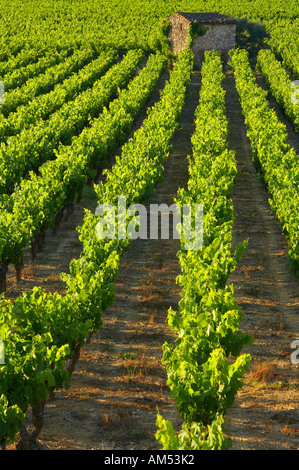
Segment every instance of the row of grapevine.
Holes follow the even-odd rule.
[[[37,95],[51,91],[56,84],[60,83],[72,74],[77,72],[85,65],[98,55],[98,51],[90,47],[86,47],[75,51],[72,55],[68,57],[68,50],[64,50],[56,55],[54,54],[52,60],[50,55],[50,61],[53,60],[54,64],[47,67],[43,73],[38,73],[34,77],[27,79],[27,75],[21,70],[21,76],[14,84],[14,74],[4,77],[4,86],[6,87],[5,100],[4,104],[0,107],[1,118],[6,117],[12,112],[16,111],[19,106],[25,105]],[[23,86],[18,86],[20,82],[24,81]],[[24,74],[24,79],[21,78]],[[14,89],[9,90],[9,87]]]
[[[271,25],[270,32],[270,37],[268,41],[273,53],[281,57],[282,63],[285,68],[291,71],[295,78],[299,80],[299,45],[297,41],[298,35],[298,25],[294,24],[287,20],[281,20],[276,23]]]
[[[22,67],[26,67],[27,65],[35,63],[39,61],[39,59],[49,52],[51,51],[53,55],[55,50],[51,46],[45,47],[41,47],[37,44],[35,47],[27,48],[29,47],[22,48],[22,50],[15,56],[10,57],[10,58],[0,62],[0,76],[2,77]]]
[[[11,91],[25,84],[27,80],[32,79],[41,74],[46,72],[50,68],[56,66],[66,59],[69,54],[67,49],[59,53],[51,51],[47,53],[36,62],[19,68],[16,68],[10,72],[1,77],[3,82],[4,82],[6,91]]]
[[[277,103],[282,107],[286,115],[293,124],[296,131],[299,132],[299,93],[281,62],[276,59],[274,53],[268,49],[261,49],[258,54],[257,59],[257,71],[260,71]]]
[[[237,88],[246,124],[255,162],[267,185],[270,196],[269,202],[273,211],[280,221],[288,243],[288,253],[294,273],[299,275],[299,235],[298,231],[299,221],[299,195],[298,191],[299,171],[299,157],[287,142],[287,134],[285,126],[282,124],[274,110],[270,108],[267,98],[267,93],[258,86],[252,70],[245,50],[231,50],[231,53]]]
[[[118,56],[115,50],[101,52],[99,56],[80,69],[77,73],[72,74],[70,77],[65,79],[62,83],[58,83],[49,93],[38,95],[25,105],[18,107],[14,113],[10,113],[7,119],[0,120],[0,139],[5,142],[9,136],[20,134],[22,130],[37,123],[41,119],[45,120],[49,119],[50,115],[60,108],[68,101],[75,98],[76,96],[92,86],[94,82],[104,74],[113,63],[117,61]]]
[[[6,62],[7,62],[11,59],[13,59],[19,55],[23,51],[21,50],[26,49],[26,39],[19,36],[17,37],[16,35],[13,39],[11,36],[6,36],[5,38],[4,34],[1,39],[1,46],[0,59],[1,63]]]
[[[79,99],[77,108],[70,107],[70,113],[74,118],[75,126],[82,117],[84,108],[89,107],[85,120],[92,111],[103,111],[90,127],[85,127],[78,136],[73,136],[71,145],[66,146],[60,145],[57,151],[57,159],[48,161],[40,166],[38,174],[30,172],[30,179],[24,178],[11,196],[3,195],[0,220],[3,232],[0,245],[0,255],[2,271],[2,278],[5,291],[5,278],[7,267],[10,263],[16,264],[22,256],[23,251],[38,233],[50,227],[54,224],[59,211],[67,201],[72,201],[77,193],[85,182],[89,169],[97,163],[100,168],[108,154],[126,133],[128,128],[135,116],[134,113],[141,101],[136,99],[135,109],[127,110],[126,89],[123,96],[111,103],[112,108],[109,113],[103,109],[104,104],[108,104],[117,91],[118,87],[125,86],[129,81],[143,57],[143,53],[137,50],[128,52],[122,62],[113,66],[108,73],[109,80],[103,88],[97,87],[97,93],[87,95],[88,100],[82,100],[82,108]],[[150,65],[147,70],[150,77],[149,81],[155,80]],[[120,111],[125,115],[123,119],[115,122]],[[143,90],[145,97],[148,89]],[[93,137],[97,131],[97,140]],[[101,126],[98,132],[97,125]],[[89,98],[94,96],[94,101]],[[60,126],[64,125],[63,119]],[[135,83],[133,80],[132,89]]]
[[[59,102],[59,95],[50,95],[50,108],[41,109],[36,113],[44,113],[44,117],[56,106],[51,102],[57,97],[57,105],[61,104],[60,108],[50,114],[49,119],[38,118],[36,123],[25,127],[18,135],[10,137],[5,144],[3,143],[0,148],[0,166],[2,173],[0,180],[0,192],[5,193],[12,187],[29,171],[36,170],[46,161],[53,158],[60,144],[70,145],[74,135],[79,134],[88,123],[91,118],[95,118],[116,95],[119,88],[126,86],[142,59],[142,53],[135,52],[130,54],[121,62],[113,65],[116,59],[115,54],[104,53],[95,64],[100,75],[104,73],[102,77],[92,71],[92,77],[95,81],[90,88],[83,87],[82,92],[74,95],[70,89],[70,100],[63,101],[65,94],[61,95],[63,100]],[[22,110],[15,115],[19,118],[20,124],[30,118],[31,110],[35,110],[41,100],[48,103],[46,94],[44,99],[32,102]],[[79,80],[84,86],[85,79],[89,82],[88,69],[86,76],[83,68],[81,73],[71,83],[71,89],[74,84],[76,89]],[[7,127],[14,123],[13,116],[8,122]],[[105,74],[108,65],[112,66]]]
[[[114,293],[114,284],[121,255],[131,242],[131,238],[128,233],[130,225],[133,221],[134,228],[138,226],[138,217],[134,214],[127,214],[127,219],[122,221],[118,209],[119,196],[126,198],[126,205],[144,202],[153,192],[158,181],[162,178],[163,170],[163,165],[168,156],[170,148],[170,141],[178,125],[193,67],[193,55],[188,51],[184,51],[180,55],[168,81],[165,86],[160,99],[151,109],[142,125],[134,134],[133,138],[123,145],[120,156],[116,157],[116,161],[111,170],[104,171],[106,178],[105,182],[101,182],[94,187],[98,200],[99,205],[109,205],[115,213],[115,238],[99,237],[98,225],[104,219],[96,212],[86,211],[84,222],[78,230],[83,247],[82,256],[77,260],[72,260],[70,267],[70,274],[63,276],[69,290],[76,292],[80,287],[79,280],[85,285],[86,279],[93,271],[95,266],[100,266],[101,270],[102,298],[102,305],[108,306]],[[125,237],[117,236],[118,229],[125,230]]]
[[[175,344],[164,343],[162,363],[166,365],[168,378],[167,384],[183,419],[182,430],[176,434],[171,423],[158,414],[157,420],[158,430],[155,436],[165,450],[207,450],[228,449],[231,443],[225,436],[224,417],[227,408],[231,406],[238,390],[242,385],[242,378],[250,363],[250,358],[248,354],[239,355],[243,345],[251,343],[253,338],[239,330],[239,323],[243,315],[234,297],[233,286],[227,284],[230,274],[235,268],[247,244],[246,241],[238,245],[234,252],[231,244],[234,214],[231,196],[236,174],[236,163],[233,152],[227,149],[228,124],[226,119],[225,92],[221,85],[224,77],[220,54],[214,51],[206,52],[202,70],[202,84],[199,104],[195,114],[196,127],[192,138],[193,154],[189,159],[189,177],[187,188],[179,190],[176,200],[183,211],[183,204],[203,204],[203,240],[201,249],[185,249],[186,243],[185,237],[181,237],[181,250],[178,254],[182,274],[177,277],[182,289],[178,313],[170,309],[168,316],[168,324],[176,334]],[[237,357],[233,362],[231,355]]]
[[[68,386],[75,361],[84,340],[90,331],[98,330],[101,326],[101,312],[112,302],[114,295],[114,284],[121,252],[127,245],[128,241],[123,244],[123,240],[102,240],[98,238],[94,229],[97,223],[97,215],[86,212],[86,217],[79,234],[83,244],[83,250],[79,259],[71,261],[70,274],[61,275],[67,286],[66,295],[48,294],[39,288],[34,288],[32,292],[25,292],[13,302],[2,296],[1,301],[0,335],[5,345],[6,358],[5,366],[0,366],[0,385],[2,393],[0,400],[0,414],[1,418],[0,439],[3,444],[14,439],[17,433],[21,428],[28,406],[32,405],[35,427],[31,439],[37,436],[41,425],[33,411],[42,409],[49,393],[58,388]],[[193,62],[190,53],[182,55],[165,87],[160,100],[150,111],[142,126],[123,147],[121,160],[129,164],[117,165],[107,175],[107,185],[101,184],[95,188],[99,196],[99,204],[105,199],[113,202],[119,193],[117,185],[122,179],[122,189],[130,199],[140,200],[151,191],[162,173],[164,160],[168,157],[169,142],[178,124],[181,109],[183,105],[187,86],[191,76]],[[140,112],[141,107],[153,90],[167,62],[163,55],[159,54],[148,59],[148,64],[131,83],[131,87],[124,92],[122,106],[117,111],[117,99],[112,104],[115,109],[115,114],[106,114],[107,121],[105,129],[114,119],[114,126],[121,125],[121,120],[125,120],[130,109],[133,114]],[[86,134],[86,148],[94,142],[94,151],[101,153],[101,145],[105,146],[105,137],[116,143],[123,139],[131,127],[132,121],[127,123],[122,130],[123,136],[103,132],[101,143],[98,134],[104,121],[94,120],[94,133]],[[132,191],[132,176],[139,177],[139,184]],[[72,359],[69,370],[64,367],[66,359]],[[21,435],[26,437],[26,429],[21,429]]]

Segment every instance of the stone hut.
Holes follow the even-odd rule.
[[[225,15],[217,13],[189,13],[177,12],[170,16],[167,20],[170,24],[169,31],[169,39],[172,52],[176,54],[187,47],[191,33],[192,38],[192,48],[195,58],[195,63],[200,63],[204,55],[204,51],[211,50],[217,50],[222,52],[225,61],[227,57],[228,50],[235,48],[236,30],[236,20]],[[196,28],[202,26],[205,33],[196,34]]]

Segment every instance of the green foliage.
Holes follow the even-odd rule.
[[[294,16],[293,20],[290,19],[283,16],[269,22],[269,35],[268,44],[276,56],[278,56],[281,61],[283,66],[294,75],[294,78],[299,79],[299,57],[298,42],[297,42],[299,27],[298,15]]]
[[[0,74],[5,86],[5,104],[0,106],[0,228],[0,257],[3,264],[16,263],[39,232],[53,226],[58,212],[80,192],[87,179],[103,167],[108,156],[124,143],[136,118],[153,91],[169,59],[168,24],[165,19],[176,11],[214,11],[216,2],[188,0],[183,2],[82,0],[78,1],[22,0],[22,8],[16,8],[15,3],[1,0]],[[240,354],[244,344],[249,344],[253,339],[239,330],[242,314],[227,283],[247,244],[243,242],[233,251],[231,244],[231,233],[234,216],[231,196],[236,173],[235,155],[226,148],[227,124],[225,115],[224,92],[220,85],[223,75],[218,53],[209,52],[203,67],[201,101],[196,114],[196,131],[193,137],[193,156],[189,158],[190,177],[187,188],[178,192],[177,203],[204,202],[204,226],[203,249],[195,253],[184,250],[184,237],[178,255],[182,270],[179,280],[183,290],[179,313],[169,310],[168,323],[178,335],[175,345],[164,344],[163,360],[167,367],[171,391],[185,420],[179,433],[174,432],[172,425],[159,416],[157,438],[165,449],[227,449],[231,442],[225,437],[224,414],[242,384],[242,376],[249,366],[250,356]],[[5,346],[5,364],[0,366],[0,441],[11,442],[20,429],[27,409],[44,400],[53,390],[70,385],[65,363],[91,330],[98,330],[102,324],[101,314],[114,300],[114,284],[122,254],[130,240],[98,240],[95,234],[96,216],[87,211],[79,234],[84,247],[80,258],[71,262],[69,274],[61,274],[66,286],[66,295],[46,294],[41,288],[25,292],[13,302],[2,296],[0,300],[0,337]],[[142,127],[124,147],[111,172],[106,172],[107,182],[95,187],[99,202],[115,203],[120,192],[128,198],[129,203],[141,202],[152,194],[157,183],[162,178],[163,164],[169,153],[171,139],[178,124],[193,65],[192,53],[188,49],[180,55],[158,104],[151,109]],[[283,128],[268,109],[265,94],[256,88],[245,58],[237,53],[233,61],[256,162],[260,167],[272,197],[271,206],[280,219],[289,243],[289,254],[297,274],[299,257],[298,218],[298,157],[288,148]],[[262,46],[267,34],[269,46],[282,60],[282,65],[298,76],[298,4],[296,0],[266,2],[259,0],[239,2],[222,0],[217,3],[217,10],[238,17],[238,41],[253,52]],[[284,71],[268,51],[259,55],[259,66],[267,71],[272,90],[288,112],[293,112],[287,101],[288,85]],[[205,32],[199,25],[190,30],[190,38]],[[229,355],[237,357],[234,362],[227,360]],[[146,65],[136,72],[144,58]]]
[[[229,442],[224,435],[223,420],[227,408],[232,405],[237,392],[242,386],[242,377],[249,367],[251,358],[248,354],[239,355],[244,345],[252,343],[253,338],[238,329],[243,314],[234,298],[233,285],[227,285],[230,274],[236,267],[247,245],[247,241],[240,243],[234,252],[231,245],[233,220],[234,216],[231,198],[236,172],[236,164],[233,152],[227,150],[228,126],[225,113],[225,94],[221,84],[224,77],[220,53],[212,51],[206,52],[202,70],[202,85],[199,105],[195,113],[195,131],[192,138],[193,154],[189,159],[189,177],[187,188],[179,190],[176,200],[181,206],[185,203],[202,203],[204,207],[203,216],[203,247],[196,250],[186,250],[184,236],[181,240],[181,250],[178,254],[181,270],[178,281],[182,288],[179,313],[169,310],[168,323],[177,336],[174,344],[164,343],[163,348],[162,363],[166,365],[168,378],[167,384],[184,421],[182,431],[176,436],[171,423],[164,421],[159,415],[157,423],[160,428],[156,436],[165,449],[216,449],[229,447]],[[230,357],[237,357],[233,362]]]
[[[298,93],[296,92],[294,96],[295,100],[292,100],[295,90],[292,86],[292,82],[287,71],[285,69],[281,62],[276,59],[274,53],[268,49],[262,49],[257,56],[257,71],[261,72],[272,94],[278,103],[284,110],[287,117],[293,122],[295,130],[299,133],[299,104]]]
[[[95,166],[95,159],[99,160],[96,167],[102,166],[109,152],[116,148],[120,141],[124,139],[131,127],[134,117],[144,103],[144,95],[139,100],[135,100],[135,109],[128,108],[125,114],[124,100],[117,101],[119,109],[108,114],[104,112],[98,116],[97,125],[101,125],[102,129],[95,140],[94,135],[97,131],[96,125],[84,128],[78,136],[72,136],[72,132],[85,122],[91,115],[95,118],[109,102],[129,81],[143,57],[142,51],[130,51],[126,57],[118,64],[113,65],[106,75],[94,87],[89,89],[72,103],[67,103],[48,120],[41,124],[43,139],[35,127],[29,129],[30,133],[36,136],[28,140],[23,152],[15,160],[15,164],[20,172],[24,170],[24,166],[37,164],[41,157],[44,158],[59,145],[56,159],[47,161],[39,167],[39,175],[30,171],[30,178],[22,178],[19,185],[12,194],[9,201],[5,201],[6,207],[5,213],[0,214],[0,224],[3,237],[0,244],[0,257],[8,263],[16,263],[22,255],[23,251],[40,231],[54,225],[57,213],[67,201],[72,201],[85,183],[89,169]],[[71,140],[71,145],[58,144],[63,135]],[[145,88],[144,93],[150,93],[153,85],[152,81],[150,89]],[[29,156],[31,152],[37,161],[33,163]],[[160,60],[160,67],[166,63],[163,56]],[[117,109],[117,104],[112,102],[111,106]],[[120,111],[125,117],[120,121]],[[20,145],[24,142],[19,138]],[[17,174],[16,167],[13,175]],[[157,74],[153,77],[157,81]],[[27,149],[26,159],[24,153]],[[151,58],[149,65],[153,62]]]
[[[164,29],[161,25],[167,17],[176,12],[182,11],[191,12],[207,12],[216,11],[233,16],[240,20],[245,18],[253,22],[263,22],[268,28],[272,28],[272,23],[284,20],[287,25],[299,16],[299,9],[297,0],[270,0],[266,2],[262,0],[217,0],[166,0],[162,2],[158,0],[129,0],[122,2],[115,0],[76,0],[70,1],[56,0],[54,6],[52,0],[23,0],[21,9],[16,8],[16,3],[1,0],[1,46],[0,61],[5,61],[23,50],[29,50],[37,48],[41,50],[50,49],[59,51],[66,47],[89,44],[94,46],[114,47],[121,53],[129,49],[142,48],[146,53],[164,49],[165,40]],[[252,33],[250,29],[250,35],[253,40]]]
[[[69,274],[60,275],[66,284],[66,296],[46,293],[40,288],[35,288],[30,292],[25,292],[13,302],[2,296],[0,308],[0,336],[4,343],[6,363],[0,367],[0,390],[6,398],[9,406],[17,406],[24,414],[29,406],[33,407],[48,396],[53,390],[69,385],[70,376],[64,366],[75,351],[78,343],[82,345],[89,332],[100,329],[102,311],[108,307],[114,298],[114,285],[121,255],[131,240],[100,240],[95,235],[96,216],[87,211],[80,233],[83,249],[80,257],[71,261]],[[42,178],[36,178],[36,184],[47,184],[48,190],[30,192],[32,185],[26,185],[26,209],[31,208],[30,223],[35,223],[40,216],[43,221],[46,214],[53,211],[51,200],[60,207],[59,194],[64,199],[68,186],[63,187],[61,182],[67,182],[69,177],[72,185],[80,178],[92,161],[98,166],[96,159],[104,159],[108,150],[126,137],[135,118],[150,95],[167,63],[166,57],[160,52],[148,58],[147,64],[103,114],[92,122],[65,153],[65,161],[59,155],[56,161],[51,162],[51,172],[41,171]],[[163,171],[163,164],[168,155],[170,140],[177,127],[193,65],[193,55],[186,50],[180,57],[159,101],[150,111],[147,118],[131,140],[123,146],[122,155],[125,166],[118,161],[107,178],[107,183],[96,188],[100,203],[105,200],[114,201],[122,190],[129,200],[140,201],[152,192]],[[20,430],[21,418],[15,427],[7,423],[1,429],[0,441],[11,439]],[[128,76],[142,56],[139,51],[131,51],[128,56]],[[75,154],[76,146],[85,145],[86,152]],[[55,182],[61,188],[54,198]],[[77,165],[75,175],[70,171],[73,165]],[[137,173],[138,178],[134,187],[133,181]],[[11,410],[8,415],[4,409],[7,416],[14,416]],[[64,167],[58,168],[62,160]],[[3,204],[9,204],[3,197]],[[12,252],[12,260],[17,252]],[[45,213],[43,217],[42,206]]]
[[[195,451],[200,450],[227,450],[231,448],[231,440],[225,436],[224,419],[222,415],[218,414],[210,426],[209,424],[205,430],[198,422],[184,422],[180,431],[176,433],[171,422],[162,418],[162,417],[159,413],[157,416],[156,424],[159,429],[156,433],[156,439],[162,446],[163,450],[191,450]]]
[[[79,74],[63,82],[61,86],[56,85],[53,91],[44,95],[39,95],[26,106],[18,107],[18,111],[2,122],[3,135],[9,136],[6,145],[2,144],[0,151],[0,166],[3,170],[0,182],[1,192],[4,192],[17,183],[22,184],[22,177],[27,175],[28,171],[33,170],[54,157],[63,145],[70,145],[74,136],[79,135],[90,119],[98,116],[111,99],[115,98],[119,90],[127,85],[143,57],[142,51],[132,51],[119,64],[115,64],[117,57],[114,51],[104,53],[91,63],[92,67],[84,67]],[[92,59],[91,52],[89,53],[88,60]]]
[[[246,51],[235,49],[231,53],[236,80],[236,84],[239,95],[252,148],[254,161],[258,166],[266,184],[270,195],[269,201],[272,209],[279,219],[288,243],[288,254],[294,274],[299,276],[299,237],[298,228],[299,224],[298,213],[299,203],[298,180],[299,173],[298,156],[287,142],[286,126],[282,124],[274,110],[270,107],[267,97],[267,93],[257,85],[256,80],[251,69]],[[281,93],[288,93],[289,85],[283,78],[280,79],[280,68],[273,60],[272,54],[267,52],[260,55],[260,61],[265,61],[269,70],[269,74],[273,74],[275,81]]]
[[[9,443],[14,441],[15,436],[20,430],[25,417],[25,413],[21,410],[19,406],[15,405],[10,406],[6,397],[2,394],[0,397],[0,430],[1,442]]]

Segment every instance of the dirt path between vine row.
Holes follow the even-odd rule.
[[[167,310],[171,305],[176,311],[179,298],[179,286],[174,282],[180,271],[176,254],[179,249],[179,240],[135,240],[123,257],[116,286],[116,298],[113,304],[103,315],[103,327],[82,350],[80,359],[73,374],[70,389],[56,392],[56,399],[46,404],[44,425],[39,441],[41,448],[53,450],[143,450],[160,448],[155,439],[157,407],[164,418],[171,420],[179,430],[181,421],[166,385],[166,373],[161,361],[163,343],[174,339],[167,323]],[[255,336],[254,344],[243,349],[253,357],[251,370],[245,376],[244,384],[227,416],[227,428],[231,436],[234,449],[298,449],[299,437],[296,410],[298,406],[298,370],[290,361],[290,345],[298,333],[299,283],[292,277],[286,255],[286,245],[278,222],[270,212],[267,193],[252,164],[250,148],[232,76],[228,73],[224,83],[227,93],[227,110],[230,126],[230,147],[235,150],[238,163],[238,177],[234,193],[236,220],[234,232],[234,244],[250,237],[250,242],[242,261],[231,279],[235,287],[236,298],[245,314],[241,328]],[[22,282],[17,286],[11,269],[8,278],[8,297],[18,295],[22,289],[30,289],[35,285],[41,285],[50,290],[63,291],[63,284],[59,278],[59,273],[67,270],[70,259],[79,255],[81,247],[75,227],[81,224],[85,206],[94,211],[96,204],[93,191],[86,187],[82,199],[71,216],[63,221],[57,234],[47,233],[44,251],[39,253],[35,262],[31,262],[28,252]],[[173,149],[165,166],[164,181],[158,184],[155,194],[147,202],[171,204],[178,186],[185,185],[188,176],[186,155],[191,153],[191,137],[194,127],[194,112],[197,105],[200,86],[200,73],[194,73],[186,102],[182,112],[181,127],[176,133],[172,143]],[[142,122],[142,116],[136,126]]]

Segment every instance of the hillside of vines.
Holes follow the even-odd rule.
[[[61,449],[189,451],[212,450],[299,450],[298,407],[299,209],[299,6],[296,0],[244,0],[172,1],[40,0],[0,1],[0,77],[1,87],[0,122],[0,439],[1,450],[50,450]],[[176,56],[170,51],[167,16],[179,12],[218,12],[236,19],[236,47],[228,52],[228,60],[217,50],[207,50],[199,68],[190,44]],[[195,249],[189,233],[198,241],[199,231],[195,214],[187,231],[180,219],[181,237],[165,237],[143,231],[139,212],[144,208],[150,218],[153,207],[175,204],[184,215],[185,206],[201,206],[201,245]],[[113,214],[113,234],[103,236],[103,220],[111,230],[102,210]],[[120,200],[131,207],[124,215]],[[173,210],[166,207],[167,214],[174,216]]]

